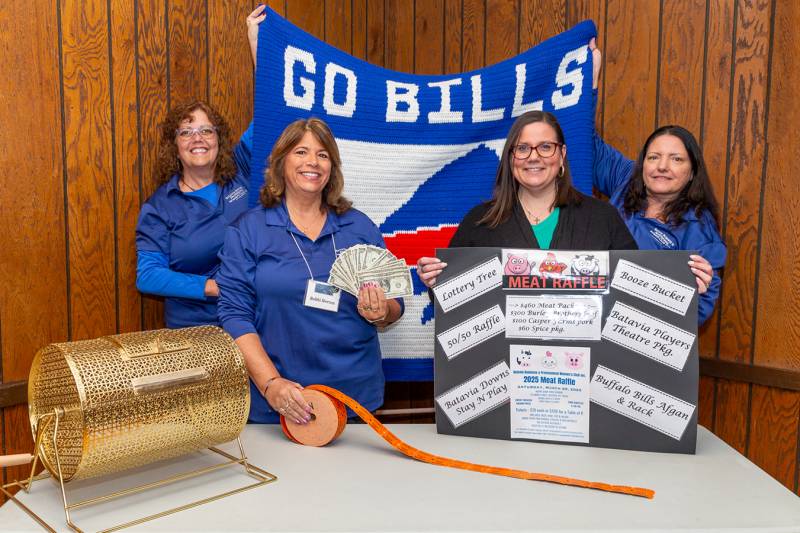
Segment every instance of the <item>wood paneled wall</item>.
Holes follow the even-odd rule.
[[[252,71],[243,20],[256,2],[239,0],[36,0],[4,0],[0,6],[0,132],[0,206],[0,382],[24,380],[35,350],[49,343],[162,326],[160,301],[139,296],[135,288],[134,230],[139,206],[156,187],[151,175],[159,120],[174,102],[203,97],[222,110],[237,132],[244,129],[252,112]],[[701,336],[701,354],[706,357],[800,372],[800,322],[795,318],[800,298],[793,276],[800,273],[800,247],[795,230],[800,224],[800,184],[791,169],[800,158],[800,146],[795,139],[800,110],[797,104],[800,3],[769,0],[294,0],[268,2],[272,7],[309,32],[354,55],[392,69],[430,74],[460,72],[500,61],[588,17],[597,22],[604,57],[597,127],[608,141],[632,157],[654,126],[673,122],[687,126],[700,138],[724,212],[722,229],[730,251],[720,304]],[[798,491],[800,392],[738,381],[703,377],[701,381],[700,421],[792,490]],[[4,453],[28,451],[32,448],[25,406],[5,407],[0,423]],[[432,389],[429,384],[391,384],[386,407],[430,406]],[[2,480],[18,478],[22,472],[9,468]]]

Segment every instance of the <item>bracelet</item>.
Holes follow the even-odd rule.
[[[374,320],[372,320],[366,319],[368,323],[373,324],[377,324],[378,322],[382,322],[386,320],[388,317],[390,312],[388,307],[387,305],[387,310],[385,315],[381,318]]]
[[[282,376],[274,376],[270,378],[269,378],[264,386],[262,395],[265,399],[266,397],[267,391],[270,386],[274,380],[278,379]]]

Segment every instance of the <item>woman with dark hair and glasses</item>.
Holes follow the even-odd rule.
[[[511,127],[503,149],[503,154],[497,171],[492,199],[473,208],[461,222],[449,245],[451,247],[494,247],[584,250],[636,249],[636,243],[615,209],[604,202],[582,194],[573,187],[566,155],[567,149],[562,130],[553,114],[540,111],[530,111],[520,116]],[[418,260],[417,274],[426,286],[432,287],[446,265],[437,258],[424,257]]]
[[[160,126],[160,138],[155,173],[160,186],[141,208],[136,231],[137,263],[137,287],[141,292],[165,297],[164,313],[166,325],[171,328],[217,323],[216,301],[218,290],[214,277],[219,267],[218,252],[223,243],[225,228],[247,209],[250,152],[252,143],[252,124],[234,148],[229,125],[223,116],[207,103],[200,100],[179,105],[169,111]],[[254,64],[258,25],[264,18],[259,7],[247,17],[248,33]]]
[[[593,181],[595,187],[609,198],[610,203],[618,210],[641,249],[670,250],[698,250],[690,258],[689,267],[695,276],[699,294],[698,311],[698,324],[702,325],[711,315],[720,292],[721,280],[718,273],[725,263],[726,248],[718,229],[719,209],[699,144],[693,135],[681,126],[670,125],[657,128],[645,141],[635,161],[630,160],[595,135],[595,163]],[[595,97],[598,83],[601,57],[593,39],[589,45],[593,55]]]

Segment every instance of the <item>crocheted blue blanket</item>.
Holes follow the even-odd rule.
[[[510,59],[482,69],[459,74],[431,76],[392,71],[370,64],[324,43],[269,10],[260,28],[254,111],[254,145],[251,167],[250,204],[256,205],[268,155],[275,140],[291,121],[312,116],[325,119],[336,137],[342,157],[346,196],[381,228],[388,248],[414,270],[418,257],[434,255],[435,247],[446,247],[460,220],[471,207],[490,198],[495,175],[507,132],[517,116],[535,108],[555,113],[564,131],[574,185],[591,195],[593,151],[594,110],[591,85],[592,65],[587,43],[597,33],[594,23],[588,20]],[[380,336],[386,378],[397,381],[432,380],[433,309],[426,289],[412,272],[415,283],[415,296],[407,298],[405,316]]]

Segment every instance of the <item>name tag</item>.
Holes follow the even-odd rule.
[[[304,305],[310,307],[332,312],[338,312],[341,291],[336,287],[327,283],[311,279],[308,282],[304,300]]]

